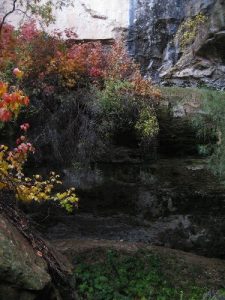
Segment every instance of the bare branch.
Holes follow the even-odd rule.
[[[3,26],[6,20],[6,18],[16,10],[16,4],[18,0],[13,0],[13,5],[12,10],[11,10],[7,13],[5,15],[2,20],[0,24],[0,39],[2,35],[2,32]]]

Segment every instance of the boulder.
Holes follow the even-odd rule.
[[[49,290],[51,285],[51,277],[48,271],[47,265],[45,261],[41,256],[41,253],[35,251],[31,245],[13,225],[9,221],[4,215],[0,215],[0,288],[0,299],[5,300],[14,300],[18,299],[29,300],[37,299],[37,297]]]

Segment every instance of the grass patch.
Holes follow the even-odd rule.
[[[101,300],[191,300],[201,300],[208,288],[195,284],[195,279],[194,272],[197,277],[199,273],[192,270],[187,274],[186,278],[180,276],[179,270],[176,266],[169,268],[177,261],[166,260],[149,251],[145,251],[140,250],[134,253],[126,253],[113,250],[94,250],[96,251],[81,254],[78,258],[76,265],[75,275],[77,283],[77,289],[80,299]],[[164,272],[168,267],[170,272]],[[180,268],[184,269],[181,263]]]
[[[203,95],[205,90],[204,89],[194,88],[184,88],[173,86],[175,87],[161,87],[160,89],[164,98],[168,99],[170,102],[175,103],[184,103],[194,101],[201,103],[203,101],[204,97]]]

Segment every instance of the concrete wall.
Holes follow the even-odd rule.
[[[50,29],[56,28],[60,29],[69,28],[74,28],[78,35],[78,39],[105,39],[112,38],[116,37],[118,33],[128,28],[129,24],[130,6],[130,0],[74,0],[74,7],[65,8],[62,10],[55,11],[56,18],[56,22],[54,26],[50,26]],[[13,14],[8,20],[10,22],[15,25],[18,24],[21,19],[21,15],[17,15]],[[5,9],[11,7],[12,0],[2,0],[5,1]]]

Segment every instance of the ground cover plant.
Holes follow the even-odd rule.
[[[75,276],[77,283],[78,292],[81,299],[110,300],[145,300],[153,299],[156,300],[198,300],[207,299],[207,293],[210,289],[210,285],[203,281],[200,283],[198,279],[202,277],[201,272],[204,273],[201,269],[195,269],[194,266],[183,263],[178,258],[170,256],[164,258],[154,252],[142,250],[132,253],[123,252],[114,250],[108,250],[96,249],[94,250],[80,254],[76,262]],[[224,291],[218,292],[223,295]],[[179,278],[176,276],[179,272]]]

